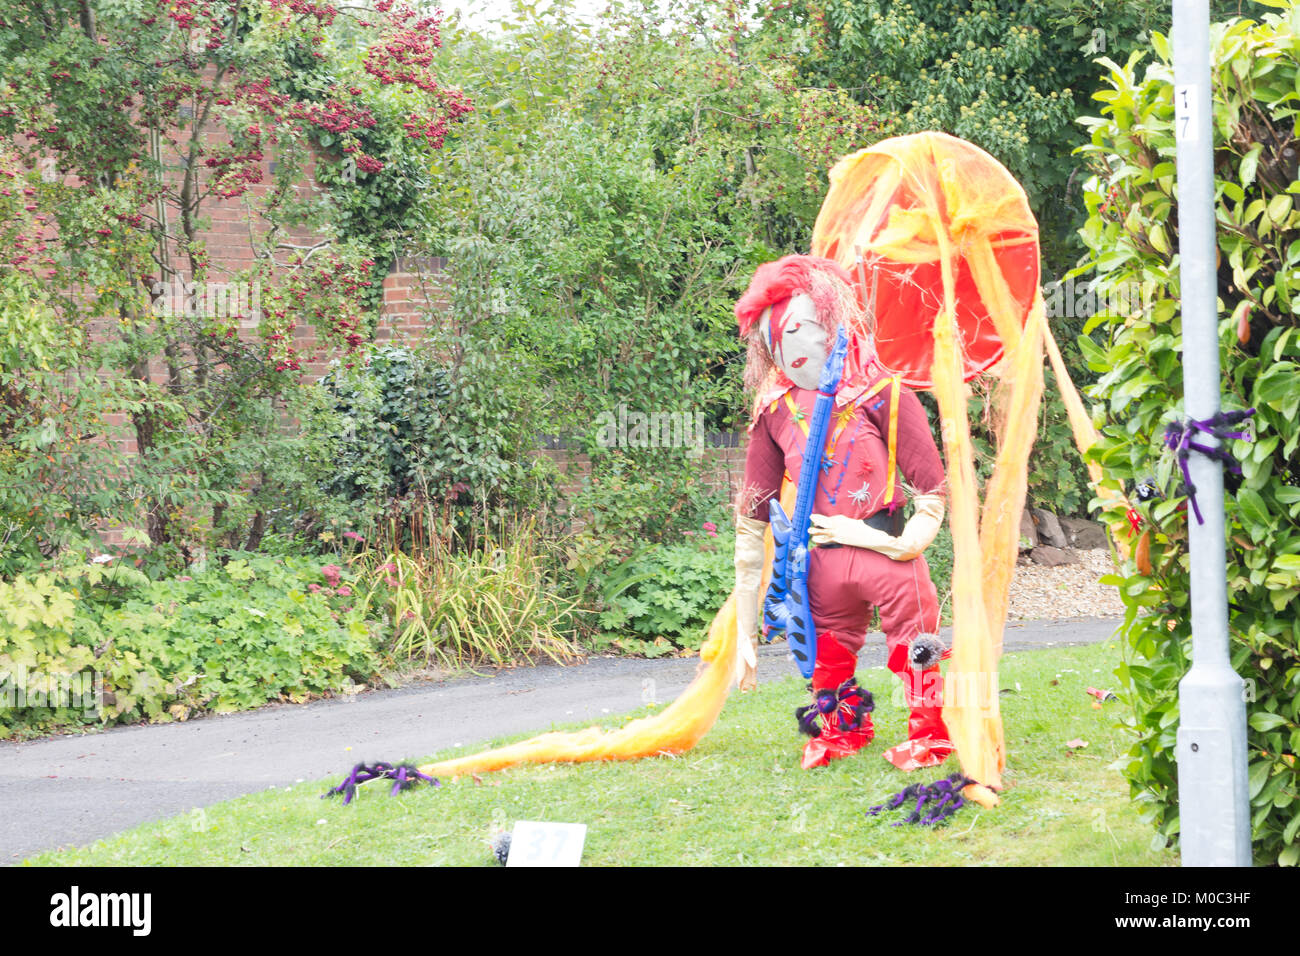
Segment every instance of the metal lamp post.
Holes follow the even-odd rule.
[[[1247,785],[1246,721],[1243,682],[1229,664],[1222,463],[1192,451],[1188,465],[1205,524],[1189,520],[1190,575],[1193,663],[1179,686],[1180,722],[1176,748],[1182,857],[1184,866],[1249,866],[1251,862],[1249,799]],[[1183,323],[1185,412],[1190,418],[1206,420],[1220,411],[1220,374],[1218,332],[1211,78],[1208,0],[1174,0],[1172,41],[1174,53],[1181,310]]]

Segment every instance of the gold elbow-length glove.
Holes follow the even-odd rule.
[[[736,519],[735,578],[738,651],[736,677],[742,691],[756,687],[756,673],[759,615],[761,596],[760,591],[765,560],[765,534],[768,526],[765,522],[743,516]]]
[[[945,511],[944,498],[940,495],[919,495],[912,499],[915,510],[898,537],[891,535],[860,520],[843,515],[811,515],[810,540],[817,545],[832,543],[875,550],[896,561],[910,560],[920,555],[934,539],[942,525]]]

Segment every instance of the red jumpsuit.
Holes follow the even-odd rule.
[[[937,593],[923,556],[900,562],[865,548],[820,546],[811,551],[808,577],[810,602],[819,637],[812,690],[835,689],[854,674],[858,651],[863,647],[873,608],[879,611],[889,653],[887,666],[903,680],[910,709],[909,742],[886,753],[887,759],[906,770],[938,763],[952,751],[941,715],[942,685],[937,666],[921,672],[908,665],[909,644],[918,634],[937,634],[939,622]],[[883,379],[832,412],[813,513],[864,518],[901,508],[906,498],[890,468],[889,437],[894,430],[897,472],[920,494],[941,493],[946,475],[923,408],[914,393],[890,379]],[[768,520],[770,498],[778,497],[783,477],[799,482],[807,430],[817,392],[794,387],[763,408],[751,428],[745,468],[746,499],[741,512],[759,520]],[[871,739],[870,719],[849,753]]]

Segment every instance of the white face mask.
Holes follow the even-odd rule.
[[[765,309],[760,319],[761,333],[775,363],[797,387],[816,390],[829,353],[829,336],[827,331],[817,320],[815,306],[811,297],[805,293],[800,293],[785,301]]]

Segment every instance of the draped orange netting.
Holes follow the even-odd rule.
[[[651,756],[677,754],[690,750],[714,724],[734,681],[737,634],[734,594],[728,598],[711,623],[709,639],[701,653],[708,665],[673,703],[658,714],[635,720],[614,731],[593,727],[574,732],[552,732],[489,751],[421,766],[421,772],[437,777],[450,777],[497,770],[522,763],[579,762],[601,760],[628,760]]]
[[[949,518],[953,541],[953,647],[946,683],[944,716],[965,774],[984,786],[969,789],[967,795],[991,805],[1006,763],[997,674],[1027,481],[1027,458],[1032,447],[1043,386],[1042,351],[1047,322],[1039,285],[1038,228],[1022,188],[1002,165],[978,147],[940,132],[889,139],[845,158],[831,172],[831,188],[815,225],[812,252],[834,259],[854,274],[864,306],[874,315],[879,359],[915,387],[932,389],[938,405],[948,474]],[[966,408],[966,381],[999,363],[1000,381],[995,397],[995,419],[1001,426],[995,466],[980,509]],[[1084,436],[1085,414],[1076,424],[1076,437]]]
[[[420,771],[434,777],[452,777],[495,770],[526,763],[575,762],[602,760],[630,760],[654,756],[676,755],[692,749],[714,724],[736,679],[738,646],[734,592],[729,596],[711,623],[708,639],[700,650],[704,667],[682,694],[660,713],[633,721],[622,728],[607,731],[595,726],[575,732],[551,732],[486,752],[420,766]],[[793,509],[795,489],[787,480],[782,489],[782,503],[786,509]],[[770,530],[767,535],[767,569],[760,593],[765,593],[772,560],[773,543]]]

